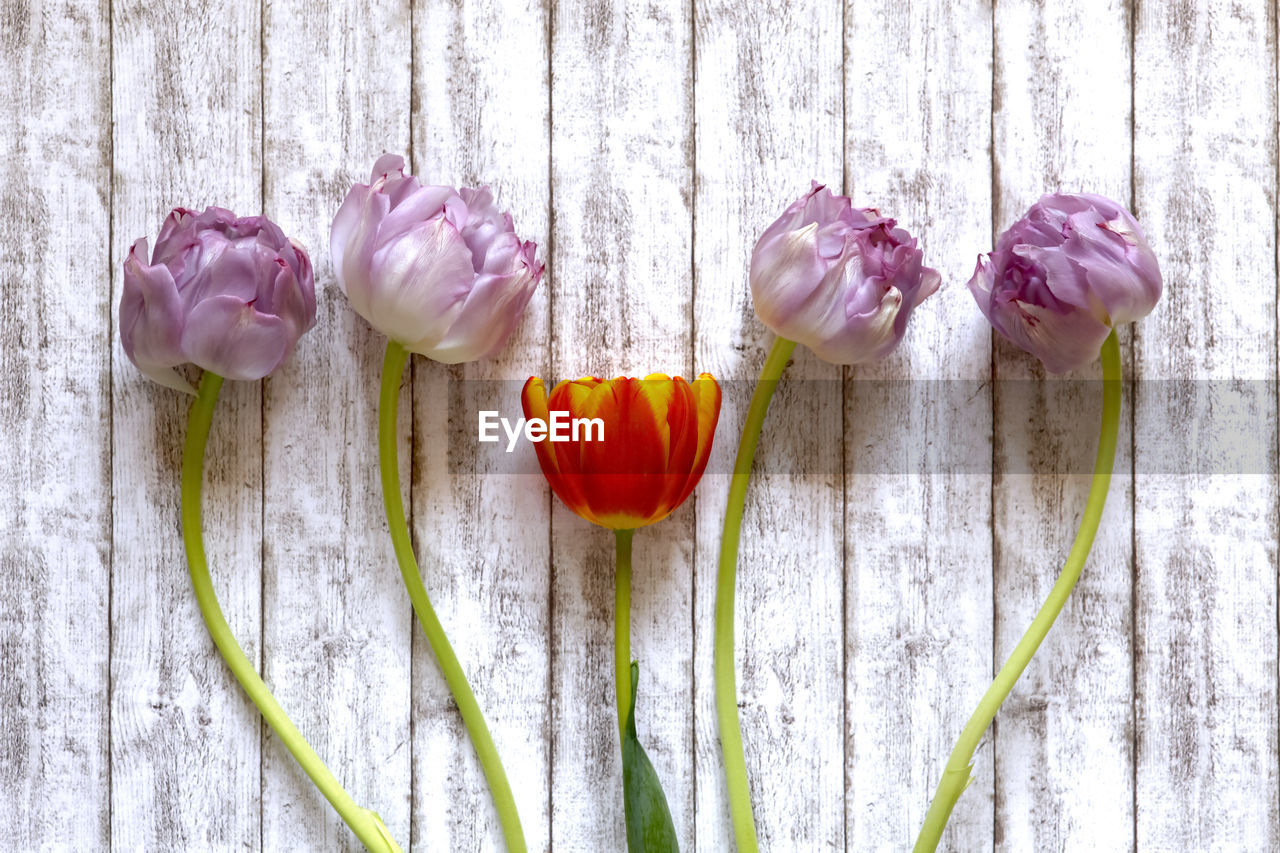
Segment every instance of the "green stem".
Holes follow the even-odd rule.
[[[206,370],[202,377],[196,400],[191,409],[182,465],[181,486],[181,515],[185,550],[195,595],[210,635],[228,666],[267,722],[304,771],[368,850],[376,852],[402,853],[377,814],[358,805],[342,787],[281,708],[235,639],[223,615],[213,588],[203,544],[201,504],[203,461],[213,414],[223,378]]]
[[[625,736],[626,721],[630,706],[630,613],[632,541],[634,530],[616,530],[615,615],[615,640],[614,644],[616,695],[620,736]]]
[[[796,345],[794,341],[779,337],[775,342],[767,358],[756,387],[743,428],[730,486],[722,539],[717,582],[714,653],[715,693],[729,802],[737,848],[742,853],[757,853],[758,845],[753,818],[737,704],[734,650],[734,613],[737,560],[742,518],[747,488],[756,449],[765,416],[779,379]]]
[[[950,756],[914,847],[915,853],[927,853],[935,850],[955,804],[971,780],[972,760],[981,738],[1061,611],[1080,575],[1096,535],[1105,503],[1113,467],[1120,418],[1122,377],[1119,345],[1114,330],[1104,342],[1101,351],[1103,374],[1103,410],[1093,478],[1079,530],[1060,574],[1044,604],[985,694],[963,730]]]
[[[399,388],[408,352],[394,341],[389,340],[383,365],[379,410],[379,461],[385,509],[392,541],[403,579],[416,614],[470,736],[492,794],[508,850],[514,853],[525,853],[527,848],[513,795],[496,747],[475,697],[426,592],[414,554],[403,507],[398,471],[396,429]]]

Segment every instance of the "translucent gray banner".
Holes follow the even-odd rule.
[[[757,470],[772,475],[827,477],[834,475],[1088,475],[1093,469],[1102,403],[1102,380],[807,380],[782,378],[766,418],[757,457]],[[1116,473],[1122,475],[1277,475],[1277,382],[1261,380],[1143,380],[1124,383]],[[440,383],[441,392],[415,402],[421,416],[414,444],[420,457],[455,474],[538,475],[535,449],[526,436],[521,403],[522,381],[453,379]],[[722,380],[722,410],[707,475],[730,474],[743,421],[756,385],[754,380]],[[488,441],[481,441],[481,412],[486,414]]]

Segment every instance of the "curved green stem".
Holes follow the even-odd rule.
[[[203,461],[214,410],[223,378],[209,371],[202,376],[197,397],[191,408],[182,464],[181,487],[181,514],[185,551],[195,595],[210,635],[228,666],[270,726],[304,771],[368,850],[378,853],[402,853],[377,814],[358,805],[342,787],[281,708],[242,650],[228,626],[214,592],[203,544],[201,504]]]
[[[415,612],[468,731],[493,797],[508,850],[514,853],[525,853],[527,847],[509,782],[481,710],[426,592],[413,551],[402,502],[398,470],[396,432],[397,412],[400,381],[409,353],[394,341],[389,340],[383,365],[379,409],[379,461],[385,509],[391,537],[401,573]]]
[[[1105,503],[1113,467],[1120,418],[1122,377],[1119,345],[1114,330],[1102,345],[1101,355],[1103,374],[1103,410],[1093,478],[1079,530],[1060,574],[1044,604],[985,694],[963,730],[950,756],[914,847],[915,853],[927,853],[935,850],[955,804],[971,780],[972,760],[981,738],[1061,611],[1080,575],[1096,535]]]
[[[624,735],[630,704],[631,669],[630,646],[630,611],[632,542],[634,530],[616,530],[615,615],[615,637],[614,647],[615,669],[615,685],[620,735]]]
[[[742,853],[757,853],[758,845],[753,818],[737,704],[734,650],[734,612],[737,560],[742,518],[747,488],[755,452],[765,416],[778,381],[796,345],[794,341],[779,337],[774,343],[763,368],[750,404],[736,458],[729,493],[722,538],[717,581],[714,650],[715,694],[729,803],[737,848]]]

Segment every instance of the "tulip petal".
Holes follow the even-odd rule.
[[[1095,212],[1073,215],[1067,239],[1062,246],[1062,254],[1076,264],[1083,272],[1078,279],[1105,311],[1105,321],[1114,326],[1140,319],[1150,313],[1161,296],[1162,284],[1157,262],[1135,222],[1128,220],[1126,216],[1107,222]]]
[[[412,351],[427,354],[441,339],[459,315],[470,291],[474,278],[469,252],[454,227],[441,216],[422,223],[393,242],[375,251],[370,266],[373,287],[365,316],[379,330]]]
[[[365,228],[365,220],[375,218],[367,215],[371,192],[368,187],[356,183],[347,194],[334,217],[330,231],[330,256],[335,276],[342,291],[347,294],[346,276],[347,270],[344,264],[344,258],[349,251],[353,251],[353,244],[357,235],[361,235],[361,244],[367,242],[376,231],[376,221],[371,228]]]
[[[708,461],[721,407],[722,397],[721,388],[710,373],[701,373],[691,386],[696,408],[696,422],[698,439],[695,460],[690,470],[700,476]]]
[[[276,251],[251,242],[247,246],[235,247],[221,241],[212,252],[206,253],[200,266],[188,280],[181,292],[183,303],[188,311],[197,304],[215,296],[229,296],[245,303],[260,301],[263,313],[273,313],[273,307],[270,303],[275,278],[283,262]]]
[[[598,406],[588,405],[588,400],[592,398],[592,393],[603,381],[594,377],[585,377],[572,381],[561,381],[553,389],[549,396],[549,407],[551,411],[566,411],[571,417],[591,419],[599,416]],[[557,469],[567,476],[580,474],[582,470],[582,458],[581,441],[552,444],[552,452],[556,459]]]
[[[990,255],[979,255],[976,262],[974,273],[966,284],[980,311],[989,323],[993,323],[991,307],[995,277],[994,267]]]
[[[522,388],[521,397],[522,409],[526,419],[540,419],[544,421],[550,421],[548,400],[544,383],[540,378],[530,376]],[[535,448],[541,466],[548,477],[553,473],[558,473],[559,469],[554,455],[549,451],[550,442],[536,442]]]
[[[591,391],[597,414],[605,423],[605,440],[601,442],[583,442],[581,450],[584,495],[599,523],[617,529],[644,526],[662,509],[661,497],[667,486],[664,453],[654,410],[648,398],[640,395],[639,380],[619,377]],[[663,383],[670,394],[670,381]]]
[[[874,307],[867,311],[847,317],[837,328],[835,334],[823,340],[805,342],[820,359],[836,364],[856,364],[883,357],[897,347],[900,337],[897,331],[896,320],[903,305],[903,296],[897,288],[890,285],[881,285],[883,289],[879,300]]]
[[[1086,311],[1070,310],[1060,313],[1027,302],[996,297],[992,304],[993,324],[1015,344],[1040,359],[1049,373],[1060,374],[1086,367],[1098,358],[1102,344],[1112,329]]]
[[[149,266],[144,263],[147,252],[147,241],[141,238],[132,246],[124,264],[122,295],[119,311],[119,327],[123,349],[132,362],[150,376],[154,374],[164,384],[186,390],[190,388],[189,384],[168,369],[186,361],[180,343],[184,323],[182,305],[175,282],[168,268],[161,264]]]
[[[540,466],[553,491],[567,507],[586,520],[595,523],[595,518],[581,491],[581,476],[576,473],[577,442],[552,442],[548,441],[536,442],[535,447]],[[542,380],[531,376],[522,392],[522,407],[526,418],[538,418],[550,422],[550,411],[566,411],[572,417],[577,416],[573,409],[567,405],[563,389],[570,383],[562,382],[556,385],[548,399]]]
[[[370,185],[395,174],[403,174],[405,163],[403,156],[392,153],[383,153],[375,162],[371,171]]]
[[[502,347],[513,332],[534,292],[537,281],[527,269],[515,274],[500,276],[486,274],[478,276],[448,331],[426,350],[418,350],[443,363],[458,363],[492,355]]]
[[[453,188],[445,186],[420,186],[405,194],[404,198],[392,206],[388,212],[378,225],[377,234],[377,246],[380,248],[401,237],[424,221],[443,215],[447,202],[456,195]]]
[[[292,340],[280,318],[258,312],[250,305],[234,297],[223,295],[204,300],[191,309],[182,336],[182,347],[189,360],[201,367],[229,379],[255,380],[267,375],[283,362],[291,348]]]
[[[291,240],[288,244],[292,250],[294,262],[292,266],[294,282],[302,301],[302,314],[299,325],[300,333],[304,333],[315,326],[317,309],[314,281],[314,271],[308,255],[302,246]]]
[[[658,509],[660,516],[652,520],[667,516],[683,502],[693,466],[696,461],[699,441],[697,401],[688,382],[678,376],[671,380],[671,392],[667,408],[667,427],[670,438],[670,447],[667,457],[665,486]]]
[[[816,239],[817,225],[813,223],[801,230],[782,234],[768,241],[761,239],[753,252],[749,274],[756,313],[764,323],[780,334],[794,333],[799,324],[793,320],[804,308],[823,284],[829,266],[819,252]]]
[[[722,398],[720,387],[711,374],[703,373],[689,386],[694,402],[694,416],[688,428],[695,432],[697,437],[697,447],[696,454],[691,464],[683,487],[672,503],[672,509],[680,506],[687,499],[702,477],[708,462],[720,411]]]
[[[660,461],[658,467],[665,472],[669,467],[672,435],[669,420],[673,413],[672,409],[676,401],[672,377],[660,374],[651,374],[640,380],[633,380],[630,386],[634,393],[637,405],[643,405],[652,417],[653,429],[661,450],[659,455]]]
[[[197,393],[196,388],[186,379],[173,368],[157,365],[137,364],[140,371],[150,380],[170,389],[193,395]]]
[[[293,271],[283,259],[276,258],[277,272],[271,287],[269,303],[271,313],[280,318],[289,330],[290,336],[297,339],[314,323],[314,308],[308,316],[308,307],[303,288],[299,284]]]
[[[164,220],[158,234],[154,253],[151,259],[153,263],[163,263],[168,259],[180,253],[183,247],[190,239],[190,233],[183,233],[184,222],[194,217],[194,213],[185,208],[179,207],[172,210]],[[173,243],[175,235],[180,235],[177,244]]]
[[[917,307],[928,297],[937,292],[940,288],[942,280],[940,273],[936,270],[931,268],[922,268],[920,283],[912,307]]]
[[[368,319],[370,301],[374,298],[370,267],[377,244],[378,226],[389,210],[391,202],[386,195],[358,186],[351,190],[339,211],[340,222],[336,219],[331,233],[331,249],[336,277],[340,288],[352,303],[357,312]]]

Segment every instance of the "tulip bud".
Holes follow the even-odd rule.
[[[535,445],[541,468],[556,495],[572,510],[587,521],[616,530],[628,530],[650,525],[668,516],[685,501],[699,481],[707,465],[721,404],[721,390],[712,375],[703,373],[692,383],[657,373],[640,380],[621,376],[607,381],[592,377],[557,383],[548,398],[543,381],[531,376],[521,393],[525,417],[550,421],[552,412],[566,412],[571,419],[598,419],[603,422],[602,436],[586,430],[567,441],[544,440]]]
[[[200,214],[178,207],[165,220],[148,264],[146,238],[134,242],[124,263],[123,290],[119,311],[120,334],[125,353],[144,374],[163,385],[190,392],[192,386],[172,369],[187,362],[229,379],[256,380],[272,372],[288,358],[301,335],[314,326],[316,313],[313,271],[305,251],[286,237],[279,227],[264,217],[237,218],[231,211],[211,206]]]
[[[471,361],[493,354],[505,343],[521,317],[544,270],[535,257],[536,244],[518,239],[510,215],[498,212],[488,188],[473,189],[423,185],[403,172],[404,160],[397,155],[384,155],[375,164],[370,185],[354,184],[332,222],[331,250],[336,279],[355,311],[386,336],[408,349],[444,363]]]
[[[1152,310],[1162,294],[1162,279],[1156,259],[1134,217],[1120,205],[1101,196],[1086,194],[1044,195],[1024,216],[1000,236],[995,251],[980,259],[968,286],[985,317],[999,333],[1021,348],[1041,359],[1049,373],[1061,373],[1082,368],[1098,358],[1101,345],[1115,326],[1140,319]]]
[[[922,253],[911,235],[874,209],[854,210],[848,197],[836,196],[814,181],[811,191],[791,205],[763,234],[752,251],[750,279],[756,313],[778,336],[804,344],[826,362],[852,364],[883,357],[899,345],[912,311],[941,284],[939,273],[922,265]]]

